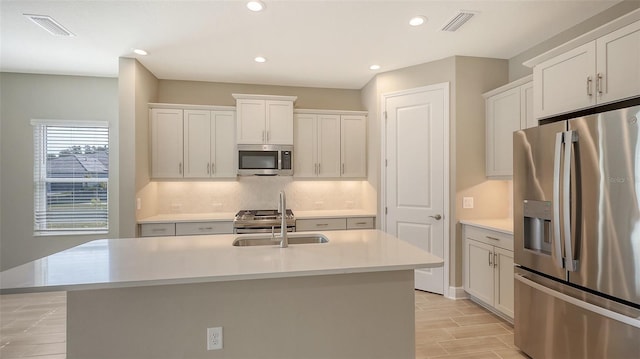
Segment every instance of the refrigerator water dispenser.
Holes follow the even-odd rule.
[[[549,201],[523,200],[524,229],[524,247],[530,250],[543,253],[541,254],[551,255],[551,234],[552,203]]]

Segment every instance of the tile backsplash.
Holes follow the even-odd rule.
[[[153,182],[147,185],[155,190],[143,190],[138,193],[143,193],[146,197],[154,196],[143,201],[154,205],[156,214],[189,213],[234,212],[243,209],[264,209],[277,208],[278,194],[283,189],[287,196],[287,207],[297,210],[368,209],[375,211],[375,191],[367,181],[321,181],[295,180],[291,177],[239,177],[237,181],[179,182]],[[148,207],[145,212],[149,212]]]

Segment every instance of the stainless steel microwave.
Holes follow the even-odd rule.
[[[293,145],[245,145],[237,144],[238,164],[238,175],[242,176],[257,175],[267,176],[284,175],[290,176],[293,175]]]

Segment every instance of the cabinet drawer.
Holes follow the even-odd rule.
[[[370,217],[366,217],[368,218],[347,218],[347,229],[373,229],[374,227],[374,218]]]
[[[504,233],[476,227],[468,225],[465,225],[465,237],[471,239],[508,250],[513,251],[513,236],[509,234]]]
[[[310,219],[296,220],[296,231],[311,231],[334,230],[346,230],[346,218],[326,218],[324,219]]]
[[[175,223],[148,223],[146,224],[140,224],[140,236],[143,237],[169,236],[175,236]]]
[[[195,235],[218,234],[229,234],[233,233],[233,222],[229,221],[215,221],[211,222],[188,222],[176,223],[176,230],[175,228],[176,235]]]

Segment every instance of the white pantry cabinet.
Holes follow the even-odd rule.
[[[234,151],[235,147],[235,111],[184,110],[184,178],[235,178],[237,173]]]
[[[293,105],[297,97],[293,96],[278,96],[258,95],[232,94],[236,100],[237,118],[237,127],[236,136],[238,144],[280,144],[289,145],[293,144]]]
[[[294,176],[300,178],[326,177],[331,178],[361,178],[366,177],[366,113],[358,111],[345,112],[326,110],[297,110],[294,119]]]
[[[151,178],[179,178],[183,177],[183,110],[177,109],[153,108],[150,112],[151,146]]]
[[[539,119],[640,95],[640,20],[632,23],[535,65],[533,70],[534,78],[534,91],[535,117]]]
[[[523,78],[493,90],[484,94],[486,107],[486,177],[499,179],[510,178],[513,174],[513,132],[518,130],[538,126],[533,114],[533,86],[531,75]]]
[[[463,228],[463,271],[464,290],[475,300],[479,301],[490,309],[509,319],[513,320],[514,302],[514,281],[513,236],[504,233],[470,225],[464,223]]]

